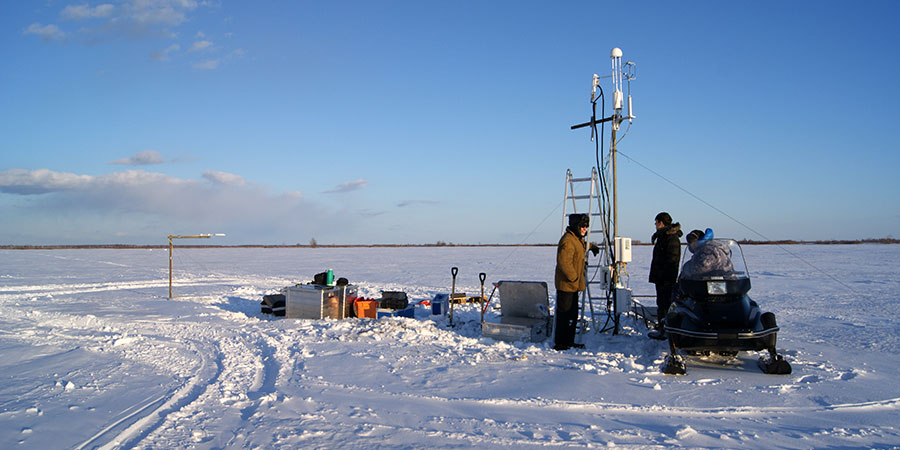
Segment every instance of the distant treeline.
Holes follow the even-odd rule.
[[[439,241],[432,244],[308,244],[279,245],[259,244],[227,245],[211,245],[181,244],[175,245],[179,248],[402,248],[425,247],[556,247],[556,243],[522,244],[458,244]],[[167,249],[168,245],[91,244],[90,244],[82,245],[0,245],[1,250],[37,250],[92,249]],[[877,238],[873,239],[799,241],[795,240],[776,240],[772,241],[738,240],[741,245],[837,245],[862,244],[900,244],[900,240],[892,238]],[[653,245],[633,239],[632,245]]]
[[[860,244],[900,244],[900,240],[892,238],[874,238],[872,239],[846,240],[819,240],[813,241],[791,240],[778,240],[764,241],[743,239],[736,241],[742,245],[837,245]],[[637,241],[632,241],[632,245],[651,245],[653,244]]]
[[[435,244],[318,244],[314,245],[296,244],[291,245],[287,244],[257,244],[223,245],[175,244],[176,248],[401,248],[424,247],[534,247],[557,246],[555,244],[468,244],[439,243]],[[68,249],[168,249],[168,245],[95,244],[85,244],[83,245],[0,245],[0,249],[21,250],[45,250]]]

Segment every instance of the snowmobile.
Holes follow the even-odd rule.
[[[779,330],[773,312],[762,313],[757,303],[747,295],[752,285],[740,245],[734,240],[712,238],[710,229],[706,237],[689,245],[691,257],[683,264],[676,287],[672,304],[665,317],[664,328],[669,344],[669,352],[661,369],[665,374],[680,375],[687,373],[684,356],[678,354],[678,349],[688,354],[716,354],[735,357],[740,351],[768,351],[768,355],[759,358],[759,365],[762,371],[768,374],[791,374],[791,366],[776,350],[776,335]],[[684,254],[683,261],[688,258],[689,251]]]

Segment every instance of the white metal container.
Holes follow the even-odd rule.
[[[291,318],[324,319],[322,318],[342,319],[349,316],[350,302],[346,301],[348,297],[356,297],[356,287],[351,285],[336,287],[324,285],[295,285],[287,288],[285,303],[285,318]]]
[[[550,329],[548,319],[537,319],[514,317],[501,317],[499,323],[495,322],[484,322],[482,326],[482,336],[489,337],[497,340],[506,341],[542,342],[549,337]]]
[[[632,245],[631,238],[625,237],[615,237],[615,245],[616,257],[619,262],[623,262],[627,263],[632,261]]]
[[[547,284],[543,282],[525,281],[501,281],[497,283],[500,299],[501,313],[500,322],[483,322],[482,327],[482,336],[505,341],[521,341],[540,342],[547,339],[551,332]]]

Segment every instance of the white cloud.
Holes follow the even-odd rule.
[[[208,60],[200,61],[193,64],[192,63],[192,67],[199,70],[215,70],[220,62],[220,59],[210,59]]]
[[[67,36],[57,25],[52,24],[44,26],[38,23],[32,23],[22,34],[32,34],[39,37],[46,42],[53,41],[64,41]]]
[[[67,6],[60,11],[60,16],[63,20],[81,23],[78,33],[86,38],[86,42],[93,43],[108,39],[122,36],[131,38],[152,37],[161,37],[172,38],[176,35],[170,28],[179,26],[189,20],[188,15],[202,4],[192,0],[131,0],[115,4],[105,3],[93,7],[86,3]],[[44,36],[57,36],[63,31],[54,25],[48,25],[43,31],[38,23],[31,31],[34,35],[41,31]],[[57,35],[50,34],[55,30],[47,27],[56,27]]]
[[[163,50],[155,50],[148,53],[149,60],[165,62],[184,47],[184,53],[201,55],[196,60],[187,62],[193,68],[199,70],[215,70],[232,59],[243,57],[247,51],[240,49],[229,50],[221,48],[202,31],[185,31],[185,35],[193,34],[193,42],[172,43],[178,36],[181,27],[192,20],[192,15],[201,8],[216,7],[216,2],[205,0],[125,0],[117,2],[111,1],[94,6],[85,1],[66,6],[59,11],[60,20],[76,23],[77,29],[67,30],[55,24],[45,25],[34,23],[24,30],[24,34],[38,36],[45,41],[67,41],[76,36],[81,43],[94,44],[125,38],[132,39],[165,39],[170,41],[165,44],[158,44],[157,49],[169,45]]]
[[[333,224],[338,222],[332,213],[315,203],[305,200],[300,192],[271,193],[259,185],[244,182],[241,176],[219,172],[206,172],[203,179],[181,179],[160,173],[132,170],[97,176],[57,172],[44,169],[36,170],[13,169],[0,172],[0,193],[24,197],[22,204],[16,211],[16,220],[22,230],[4,230],[24,233],[34,223],[57,224],[64,220],[85,236],[94,236],[92,229],[103,229],[110,232],[129,231],[134,233],[134,239],[145,239],[141,236],[162,236],[174,229],[211,229],[253,242],[261,235],[267,241],[273,239],[306,242],[310,236],[320,236],[339,232]]]
[[[68,5],[60,13],[62,18],[68,20],[83,20],[101,18],[111,17],[115,9],[115,6],[111,4],[102,4],[92,8],[86,4],[82,4],[80,5]]]
[[[207,40],[195,41],[189,50],[188,48],[187,52],[190,53],[205,50],[211,48],[213,44],[211,41]]]
[[[128,158],[118,160],[109,162],[108,164],[134,165],[136,166],[158,164],[165,162],[159,152],[152,150],[146,150],[137,153]]]
[[[364,188],[368,185],[367,181],[363,179],[356,179],[358,180],[349,181],[341,184],[330,190],[324,191],[324,193],[344,193],[353,191],[358,190]]]
[[[419,204],[424,205],[436,205],[440,203],[439,201],[431,200],[405,200],[398,203],[396,207],[403,207],[415,205]]]
[[[199,2],[188,0],[138,0],[123,4],[121,8],[122,14],[118,19],[124,19],[138,24],[147,25],[175,26],[187,21],[187,13],[197,8]]]
[[[173,44],[164,50],[151,52],[149,56],[151,60],[158,61],[169,61],[169,54],[180,50],[180,44]]]
[[[214,171],[207,171],[202,174],[203,178],[213,183],[228,186],[242,186],[246,184],[244,178],[239,175],[224,172]]]
[[[239,48],[232,51],[223,57],[219,58],[209,59],[204,60],[193,63],[192,68],[200,70],[213,70],[217,69],[219,65],[227,62],[233,59],[242,57],[246,54],[245,50]]]
[[[0,173],[0,192],[24,195],[42,194],[52,192],[57,192],[81,189],[92,182],[93,177],[86,175],[80,175],[51,171],[47,169],[40,169],[32,171],[21,169],[11,169]]]

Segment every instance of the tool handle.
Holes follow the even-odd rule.
[[[482,284],[485,282],[486,278],[486,273],[482,272],[480,273],[479,274],[479,278]]]
[[[458,268],[456,267],[451,267],[451,274],[454,278],[457,276],[458,272]]]

